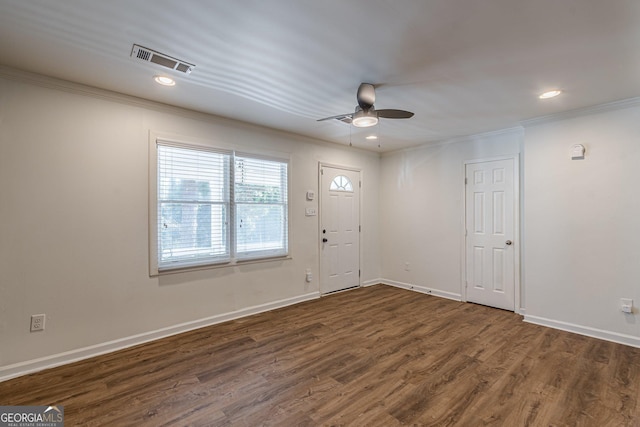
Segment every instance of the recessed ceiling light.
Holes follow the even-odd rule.
[[[563,92],[560,90],[550,90],[539,95],[539,98],[542,99],[547,99],[555,97],[561,94]]]
[[[378,137],[375,135],[369,135],[365,137],[367,138],[365,139],[370,140],[376,140]]]
[[[155,77],[154,75],[154,80],[158,83],[165,86],[173,86],[175,85],[175,81],[171,78],[166,76],[156,75]]]

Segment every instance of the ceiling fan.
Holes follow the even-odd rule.
[[[389,109],[376,110],[373,105],[375,101],[375,90],[374,85],[367,83],[361,83],[357,92],[357,96],[358,106],[356,106],[354,113],[350,113],[333,116],[320,119],[317,121],[323,121],[332,119],[336,119],[348,123],[352,124],[357,127],[369,127],[377,124],[379,118],[402,119],[411,118],[415,113],[403,110]]]

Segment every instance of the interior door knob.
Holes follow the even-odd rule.
[[[510,240],[508,240],[504,243],[507,243],[505,244],[509,246],[512,245],[513,242]]]

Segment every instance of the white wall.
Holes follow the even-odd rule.
[[[318,296],[318,217],[304,217],[305,191],[318,189],[317,162],[362,168],[362,283],[376,283],[380,277],[389,284],[413,286],[450,298],[460,298],[462,253],[463,161],[520,153],[523,179],[521,305],[529,321],[640,346],[637,309],[631,316],[619,312],[619,298],[627,297],[640,304],[640,250],[636,242],[640,229],[636,171],[640,162],[640,107],[636,101],[616,110],[602,109],[562,119],[527,124],[526,130],[513,130],[475,136],[448,143],[379,155],[223,119],[160,105],[46,78],[27,83],[7,75],[0,77],[0,379],[28,370],[107,350],[231,316]],[[148,267],[148,131],[252,151],[283,152],[291,157],[291,259],[150,278]],[[38,313],[47,313],[46,332],[29,334],[29,316]],[[569,161],[569,148],[577,142],[587,146],[587,158],[581,161]],[[316,273],[313,284],[303,281],[307,267]]]
[[[637,188],[640,159],[640,100],[636,99],[596,107],[541,120],[526,122],[524,132],[510,132],[482,135],[452,143],[401,151],[383,155],[381,165],[381,259],[383,280],[388,283],[451,298],[459,298],[461,291],[463,179],[463,160],[521,153],[521,291],[520,308],[527,321],[640,347],[639,309],[629,316],[620,312],[620,298],[631,298],[640,307],[640,246],[636,243],[640,232],[640,199]],[[577,143],[587,146],[586,159],[578,161],[570,160],[571,146]],[[404,271],[405,262],[410,262],[410,271]]]
[[[380,278],[378,220],[379,155],[165,106],[44,78],[33,84],[0,77],[0,342],[0,376],[85,355],[152,337],[154,331],[242,310],[317,296],[319,282],[318,217],[305,217],[304,208],[315,203],[305,201],[305,190],[318,190],[318,162],[362,168],[362,282]],[[148,135],[150,130],[260,153],[266,151],[284,153],[291,157],[290,222],[290,259],[149,278],[148,257]],[[30,314],[47,313],[46,330],[40,333],[29,333]],[[313,284],[305,283],[305,271],[308,267],[315,273]]]
[[[382,205],[380,217],[382,225],[381,246],[382,274],[385,282],[405,287],[410,286],[442,296],[459,299],[461,295],[463,231],[464,161],[521,153],[522,129],[506,131],[466,138],[459,141],[395,152],[383,155],[381,166],[381,197]],[[405,262],[410,264],[410,271],[405,271]]]
[[[626,102],[627,108],[588,113],[576,117],[528,126],[525,132],[525,233],[526,245],[524,254],[527,309],[526,320],[640,346],[637,307],[633,315],[624,315],[619,308],[620,298],[633,298],[636,305],[640,306],[640,194],[638,189],[640,164],[640,105]],[[586,159],[572,161],[569,154],[573,144],[586,145]]]

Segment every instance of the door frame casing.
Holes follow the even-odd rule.
[[[363,174],[362,169],[358,168],[319,161],[317,173],[318,185],[318,243],[318,291],[322,297],[327,294],[323,293],[322,284],[323,280],[322,263],[322,196],[322,168],[326,167],[347,170],[353,172],[357,172],[359,176],[358,219],[359,230],[358,235],[358,266],[359,270],[358,287],[362,287],[362,277],[361,273],[362,267],[362,231],[361,227],[362,209],[362,190]]]
[[[467,165],[472,164],[506,160],[513,160],[513,165],[514,199],[513,203],[514,215],[514,235],[516,243],[512,246],[514,251],[514,312],[518,314],[522,314],[521,299],[521,261],[520,254],[521,250],[520,215],[520,189],[521,185],[520,168],[520,154],[516,154],[475,159],[463,161],[462,168],[462,202],[463,206],[461,218],[461,280],[460,289],[461,301],[467,302],[467,243],[466,216],[467,210],[466,195],[467,185],[465,182]]]

